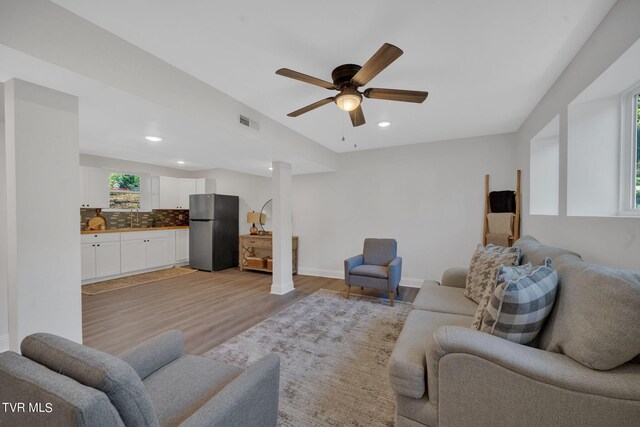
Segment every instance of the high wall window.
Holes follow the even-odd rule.
[[[109,199],[111,209],[139,209],[141,200],[140,181],[140,176],[136,175],[117,173],[111,173],[109,176]]]

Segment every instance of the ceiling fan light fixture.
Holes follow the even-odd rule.
[[[362,99],[362,95],[354,90],[344,90],[336,96],[335,101],[336,105],[342,110],[348,112],[352,111],[356,109],[360,106]]]

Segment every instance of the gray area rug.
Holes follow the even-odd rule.
[[[207,352],[204,356],[242,367],[246,367],[270,352],[278,353],[281,358],[279,425],[288,427],[319,426],[394,426],[395,397],[388,383],[387,362],[410,309],[410,304],[399,302],[393,307],[388,305],[388,300],[352,295],[348,301],[344,294],[326,290],[319,290],[248,330]]]

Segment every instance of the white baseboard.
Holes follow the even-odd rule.
[[[340,270],[331,270],[310,268],[302,267],[298,267],[298,273],[302,275],[316,276],[321,277],[343,279],[344,277],[344,272]],[[412,278],[402,278],[399,286],[415,288],[419,288],[424,284],[424,279]]]
[[[104,281],[109,280],[121,278],[129,276],[134,275],[156,271],[162,270],[174,267],[188,266],[188,261],[182,261],[174,264],[170,264],[162,266],[141,270],[139,270],[108,276],[92,279],[88,279],[81,282],[81,285],[86,285]]]
[[[8,351],[10,347],[9,338],[9,336],[7,335],[4,335],[0,336],[0,352]]]

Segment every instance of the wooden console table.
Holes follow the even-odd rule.
[[[272,257],[272,235],[240,235],[239,244],[239,255],[240,261],[239,263],[240,271],[247,270],[261,271],[270,273],[273,271],[268,268],[251,267],[247,265],[247,257],[257,257],[261,258],[266,257]],[[298,236],[292,236],[292,266],[293,274],[297,274],[298,254]]]

